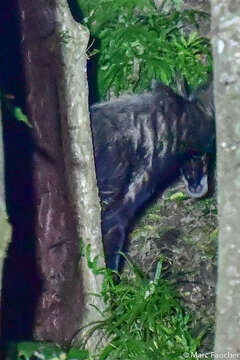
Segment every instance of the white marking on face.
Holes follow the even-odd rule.
[[[192,192],[189,188],[189,185],[184,176],[183,179],[183,180],[185,184],[187,189],[187,193],[188,193],[190,197],[195,198],[200,198],[207,194],[208,190],[208,180],[207,175],[204,175],[201,179],[200,184],[197,188],[196,191]]]

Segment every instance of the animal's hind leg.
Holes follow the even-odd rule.
[[[152,193],[152,188],[148,189],[148,184],[145,179],[145,172],[143,171],[136,177],[135,181],[131,182],[126,187],[122,193],[122,200],[115,204],[115,210],[111,209],[108,213],[103,213],[102,224],[102,231],[105,255],[106,262],[106,266],[114,270],[119,270],[123,262],[123,257],[117,252],[121,251],[125,251],[126,247],[128,228],[129,225],[143,205],[148,200]]]

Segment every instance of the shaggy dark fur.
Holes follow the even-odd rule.
[[[196,96],[191,102],[176,94],[168,87],[160,83],[155,82],[152,92],[140,95],[124,96],[112,101],[91,106],[91,120],[94,144],[95,158],[97,178],[102,207],[102,231],[107,267],[118,270],[120,265],[120,256],[117,252],[125,249],[127,232],[137,213],[141,210],[157,191],[162,191],[179,176],[181,169],[189,192],[192,196],[198,197],[203,196],[207,191],[207,164],[204,154],[213,152],[215,135],[214,120],[213,115],[203,109]]]

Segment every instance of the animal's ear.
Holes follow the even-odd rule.
[[[185,98],[185,99],[189,99],[190,95],[190,88],[185,78],[186,77],[178,76],[180,75],[176,76],[175,82],[178,94]]]
[[[168,86],[167,86],[161,82],[155,79],[152,79],[151,86],[152,91],[154,92],[158,92],[169,89]]]
[[[176,96],[176,95],[172,89],[170,87],[155,79],[153,79],[151,85],[152,90],[155,94],[156,93],[167,96],[168,97],[172,97]]]
[[[158,85],[161,84],[160,82],[155,79],[152,79],[151,85],[151,89],[154,91],[157,91],[158,89]]]

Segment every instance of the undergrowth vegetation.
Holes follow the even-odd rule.
[[[103,270],[105,274],[102,294],[104,301],[107,306],[104,315],[104,320],[90,326],[89,335],[92,335],[94,331],[100,330],[107,341],[107,345],[100,352],[97,358],[100,360],[109,359],[113,360],[118,359],[147,359],[184,359],[183,354],[186,353],[196,352],[201,342],[203,332],[196,337],[192,336],[193,322],[189,313],[185,312],[181,306],[176,293],[167,280],[161,279],[162,259],[159,260],[156,268],[155,275],[153,280],[149,280],[147,276],[139,269],[123,254],[131,270],[133,276],[127,277],[123,275],[119,284],[115,285],[113,281],[111,272]],[[92,267],[90,261],[88,266]]]
[[[104,98],[109,94],[119,95],[124,92],[141,92],[149,88],[152,79],[156,79],[176,88],[175,80],[178,76],[183,77],[191,88],[195,88],[206,81],[212,68],[212,60],[209,40],[198,35],[198,19],[204,17],[208,17],[207,13],[191,10],[180,11],[172,6],[170,11],[164,11],[164,2],[157,11],[152,0],[107,0],[95,1],[71,0],[70,4],[77,3],[81,11],[82,22],[89,28],[92,36],[92,42],[89,49],[89,55],[96,55],[89,61],[94,61],[97,68],[96,80],[100,98]]]
[[[142,272],[130,263],[134,276],[129,280],[123,277],[118,285],[114,284],[112,273],[107,269],[98,270],[96,258],[93,262],[89,261],[89,265],[96,274],[104,274],[104,281],[101,295],[106,305],[106,309],[103,315],[103,320],[89,324],[83,343],[83,347],[90,337],[94,336],[96,331],[107,341],[105,346],[100,345],[95,354],[90,354],[84,349],[80,350],[72,348],[68,351],[64,351],[57,346],[49,343],[33,342],[24,342],[16,344],[10,344],[9,351],[9,359],[34,360],[40,359],[53,360],[77,359],[100,360],[132,360],[139,359],[143,360],[170,359],[179,360],[184,359],[184,354],[196,353],[204,333],[193,336],[193,321],[189,313],[185,312],[181,306],[175,292],[166,280],[161,278],[162,259],[158,261],[154,279],[150,282]]]

